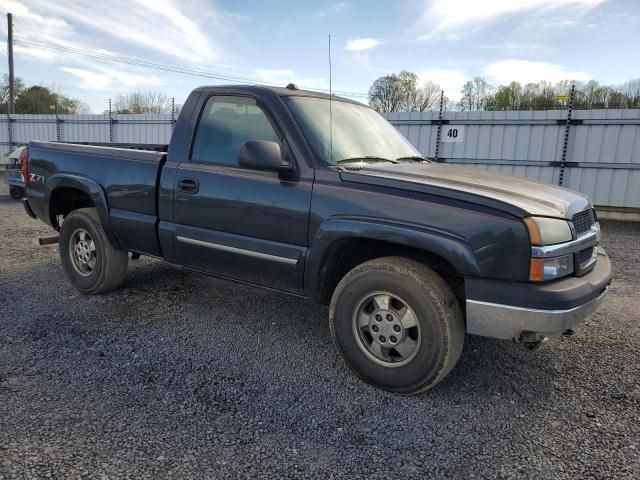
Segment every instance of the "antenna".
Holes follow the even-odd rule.
[[[330,163],[333,163],[332,133],[332,95],[333,97],[332,90],[332,73],[331,50],[331,36],[329,33],[328,38],[328,49],[329,71],[329,96],[330,94],[329,103],[330,122],[329,128],[330,132]]]

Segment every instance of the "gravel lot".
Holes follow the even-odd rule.
[[[20,203],[12,200],[0,173],[0,478],[155,478],[160,477],[435,478],[638,478],[640,474],[640,280],[640,224],[604,223],[604,244],[613,260],[616,279],[607,303],[577,334],[542,352],[531,353],[511,343],[468,336],[461,360],[450,376],[433,391],[409,398],[388,394],[361,383],[350,373],[332,346],[325,311],[307,302],[174,269],[156,260],[133,261],[122,289],[103,296],[80,296],[67,282],[59,262],[57,246],[35,247],[36,237],[50,234],[48,227],[27,217]]]

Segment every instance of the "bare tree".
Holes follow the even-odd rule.
[[[585,83],[566,80],[556,82],[542,81],[523,85],[514,81],[495,89],[481,76],[465,82],[461,92],[461,99],[457,103],[446,100],[442,106],[446,109],[458,109],[470,111],[487,110],[536,109],[555,109],[566,108],[567,104],[566,96],[574,83],[575,89],[573,108],[580,109],[621,108],[640,108],[640,79],[632,79],[619,86],[606,86],[592,79]],[[384,112],[411,111],[425,111],[437,108],[439,101],[440,86],[432,82],[421,80],[416,74],[406,71],[378,78],[371,87],[369,93],[369,102],[371,107]]]
[[[393,74],[378,78],[373,84],[369,92],[369,103],[371,107],[379,111],[385,112],[406,111],[426,111],[431,109],[439,103],[440,86],[430,81],[423,81],[413,72],[403,71],[398,74]]]
[[[629,80],[622,85],[618,91],[626,100],[627,108],[640,108],[640,78],[637,79]]]
[[[475,97],[476,110],[485,110],[488,97],[490,93],[491,87],[486,80],[482,77],[475,77],[473,81]]]
[[[483,77],[476,77],[472,80],[470,80],[465,83],[461,92],[462,96],[460,102],[460,108],[463,110],[475,111],[480,110],[485,110],[491,93],[491,87]]]
[[[470,111],[474,110],[474,86],[472,81],[466,81],[460,93],[462,94],[460,101],[460,109],[464,111]]]
[[[171,98],[161,92],[147,91],[138,91],[136,92],[129,92],[119,95],[115,100],[113,104],[113,109],[114,113],[129,113],[133,114],[152,113],[160,114],[161,113],[170,113],[171,109]]]
[[[402,91],[401,84],[397,75],[393,74],[381,77],[374,81],[369,91],[369,105],[376,110],[382,112],[392,112],[399,111],[402,103]]]
[[[4,74],[0,86],[0,109],[6,113],[8,107],[9,93],[9,78],[8,74]],[[23,80],[19,77],[15,77],[14,82],[14,100],[24,92],[26,88]]]
[[[428,80],[420,82],[417,92],[416,101],[416,110],[421,112],[436,109],[439,105],[441,90],[440,85]]]

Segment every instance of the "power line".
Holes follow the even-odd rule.
[[[157,63],[146,60],[133,57],[127,57],[102,53],[82,48],[73,47],[46,41],[35,39],[28,37],[16,36],[19,42],[25,44],[72,54],[85,56],[100,60],[166,71],[175,73],[214,79],[227,82],[233,82],[248,83],[256,85],[273,86],[274,82],[267,82],[250,78],[229,75],[221,73],[198,70],[183,66],[169,65]],[[367,94],[357,92],[339,91],[334,91],[334,93],[349,96],[367,98]],[[329,90],[325,89],[316,88],[317,91],[329,92]]]

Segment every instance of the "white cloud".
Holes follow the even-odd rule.
[[[54,51],[32,46],[17,44],[13,46],[15,54],[19,54],[33,59],[50,61],[56,59],[58,56]]]
[[[129,48],[136,47],[159,52],[186,61],[197,63],[217,61],[222,56],[221,35],[230,29],[236,18],[212,7],[203,0],[184,2],[177,0],[112,0],[108,2],[87,2],[83,0],[30,0],[28,6],[13,0],[0,0],[0,9],[15,12],[16,38],[19,43],[20,37],[63,44],[73,42],[96,45],[105,38],[125,43]],[[80,29],[91,29],[91,37],[84,41]]]
[[[561,9],[565,14],[570,8],[573,15],[579,15],[603,3],[608,0],[481,0],[430,0],[426,5],[426,11],[420,22],[423,27],[430,26],[433,31],[453,30],[473,24],[487,23],[504,16],[531,12],[540,13]]]
[[[87,88],[104,89],[111,84],[112,80],[109,76],[103,73],[77,68],[67,67],[62,67],[59,69],[80,79],[79,86],[83,88]]]
[[[551,47],[541,43],[531,42],[517,42],[505,41],[498,44],[483,44],[478,47],[482,49],[514,53],[515,52],[520,55],[525,54],[529,56],[537,57],[548,56],[556,54],[559,50],[557,47]]]
[[[331,5],[325,8],[313,11],[312,16],[317,18],[321,18],[325,17],[329,15],[338,13],[344,10],[347,6],[346,2],[341,1]]]
[[[284,69],[256,69],[251,77],[272,85],[281,86],[285,86],[290,83],[296,83],[300,88],[311,89],[328,89],[328,81],[323,77],[311,77],[303,76],[288,68]]]
[[[349,51],[362,51],[369,50],[381,44],[382,42],[374,38],[357,38],[355,39],[348,40],[345,49]]]
[[[295,72],[291,69],[255,69],[255,75],[259,80],[264,82],[278,84],[286,82],[288,83],[291,82],[295,75]]]
[[[134,73],[112,68],[96,66],[96,69],[92,70],[83,68],[65,67],[59,69],[80,79],[79,86],[83,88],[103,90],[110,87],[114,87],[118,88],[123,87],[127,88],[146,87],[157,87],[165,84],[161,79],[153,75]]]
[[[87,56],[81,53],[105,54],[120,57],[149,59],[158,63],[173,64],[204,63],[208,66],[195,68],[226,68],[221,60],[228,60],[233,56],[221,47],[239,36],[236,25],[250,20],[246,17],[221,10],[206,0],[111,0],[107,2],[88,2],[84,0],[0,0],[0,10],[14,12],[15,52],[33,69],[52,72],[63,83],[69,83],[65,88],[80,88],[95,92],[109,87],[112,91],[133,88],[153,88],[163,85],[166,74],[160,74],[138,66],[112,62]],[[0,22],[0,35],[6,35],[6,22]],[[32,74],[24,78],[28,83],[37,81]],[[73,82],[60,75],[70,76]]]
[[[456,101],[462,96],[460,92],[464,84],[469,78],[464,72],[453,69],[430,69],[420,73],[419,76],[422,81],[426,81],[428,80],[440,85],[444,91],[445,96],[451,100]]]
[[[588,80],[593,77],[588,72],[572,70],[563,65],[550,63],[539,61],[532,61],[517,59],[505,59],[487,65],[482,68],[482,73],[487,77],[489,81],[498,84],[506,84],[512,81],[517,81],[523,84],[533,82],[538,82],[542,80],[553,82],[557,82],[563,80],[574,80],[581,81]]]

